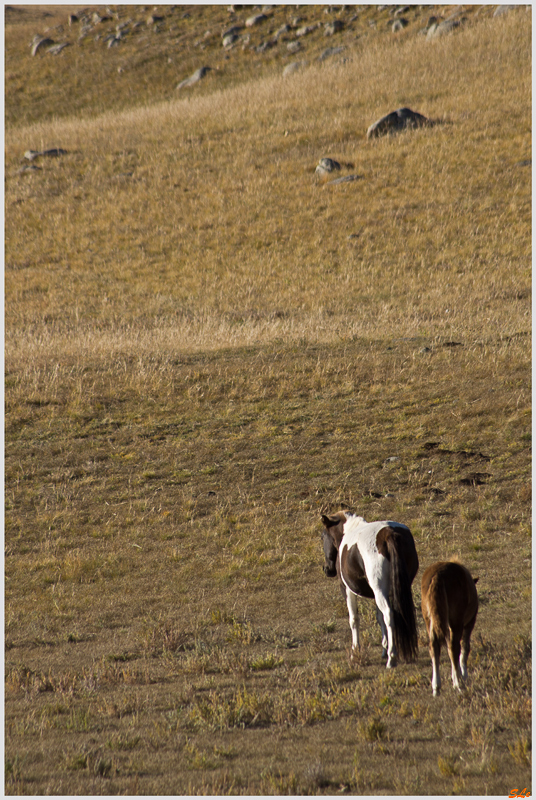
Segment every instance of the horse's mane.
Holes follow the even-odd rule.
[[[346,517],[345,532],[358,527],[363,524],[366,524],[366,520],[362,517],[346,511],[344,513]]]

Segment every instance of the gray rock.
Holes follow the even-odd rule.
[[[196,84],[206,76],[206,75],[212,68],[208,66],[203,66],[194,72],[191,76],[187,78],[182,81],[177,85],[176,90],[179,90],[185,88],[190,87]]]
[[[308,61],[297,61],[289,64],[284,68],[283,73],[283,77],[287,77],[293,74],[302,69],[307,65]]]
[[[430,39],[436,38],[450,33],[460,27],[462,21],[455,19],[449,19],[441,22],[432,24],[427,31],[427,38]]]
[[[29,165],[23,165],[17,172],[17,174],[21,174],[30,173],[43,170],[42,169],[42,168],[32,164],[27,164]]]
[[[345,26],[343,20],[335,20],[325,25],[324,34],[326,36],[331,36],[343,30]]]
[[[276,39],[277,39],[286,34],[290,33],[291,29],[290,25],[286,24],[282,26],[276,31],[274,35]]]
[[[318,24],[313,24],[315,25],[304,26],[296,30],[296,36],[299,37],[307,36],[316,30],[318,26]]]
[[[400,108],[379,119],[368,128],[366,135],[367,139],[376,138],[409,128],[416,128],[434,124],[424,116],[407,108]]]
[[[340,171],[341,167],[340,163],[335,160],[330,158],[324,157],[319,162],[315,170],[315,175],[319,178],[327,178],[332,172],[336,171]]]
[[[36,158],[41,156],[48,157],[57,157],[65,155],[69,152],[64,149],[59,147],[57,148],[52,148],[42,151],[37,151],[29,150],[24,153],[24,156],[27,160],[32,161]]]
[[[322,62],[328,58],[341,53],[346,49],[345,46],[340,46],[338,47],[331,47],[324,50],[317,60]]]
[[[288,52],[292,54],[296,53],[302,49],[302,44],[299,42],[294,41],[287,44],[287,48]]]
[[[498,5],[493,15],[493,17],[501,16],[502,15],[508,12],[513,8],[515,8],[515,6],[509,5]]]
[[[239,36],[236,34],[232,33],[225,36],[224,37],[222,41],[222,46],[227,49],[231,47],[239,40]]]
[[[350,174],[352,175],[343,176],[335,179],[328,182],[328,185],[333,185],[351,182],[358,180],[363,177],[355,174]]]
[[[230,28],[225,30],[222,34],[222,39],[223,39],[228,36],[236,36],[240,33],[242,29],[242,25],[235,25]]]
[[[245,23],[246,27],[253,27],[263,22],[268,19],[267,15],[261,13],[248,18]]]
[[[48,53],[52,55],[57,55],[65,48],[69,46],[69,43],[59,43],[54,45],[47,50]]]
[[[46,47],[51,46],[55,44],[53,40],[47,37],[43,37],[35,36],[31,46],[31,55],[35,56],[39,50],[43,49]]]
[[[341,169],[340,163],[333,159],[327,157],[323,157],[325,158],[320,159],[319,163],[316,169],[321,170],[328,172],[336,171]]]
[[[409,23],[407,19],[400,17],[393,22],[392,27],[392,33],[396,33],[402,30],[407,27]]]

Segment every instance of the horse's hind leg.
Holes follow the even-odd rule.
[[[448,648],[452,669],[452,681],[455,688],[461,691],[464,678],[460,666],[461,643],[462,631],[456,627],[455,629],[450,629],[450,635],[448,641]]]
[[[359,621],[357,601],[357,595],[352,592],[347,588],[346,591],[346,597],[349,616],[349,622],[352,634],[352,651],[358,651],[360,648],[359,633]]]
[[[386,666],[388,669],[397,665],[397,656],[394,641],[391,610],[387,598],[379,592],[375,593],[375,597],[378,610],[383,617],[384,625],[387,635],[387,654],[388,658]]]
[[[383,615],[377,606],[376,609],[376,614],[377,620],[381,630],[382,636],[382,658],[387,660],[388,654],[388,639],[387,630],[384,621]]]

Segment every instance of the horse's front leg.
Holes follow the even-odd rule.
[[[352,592],[347,588],[346,591],[346,597],[349,616],[349,622],[352,634],[352,650],[357,652],[360,648],[359,633],[359,621],[357,601],[357,595]]]

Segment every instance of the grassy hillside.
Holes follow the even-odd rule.
[[[6,792],[24,794],[507,794],[531,785],[531,490],[530,486],[531,196],[531,18],[525,7],[494,17],[495,8],[410,7],[403,30],[393,33],[397,7],[274,7],[251,29],[244,23],[261,9],[220,6],[102,8],[12,7],[6,9],[5,261],[6,679]],[[373,603],[360,603],[363,652],[351,660],[348,615],[337,585],[321,573],[320,513],[348,506],[369,519],[396,519],[412,527],[421,565],[413,590],[418,608],[423,567],[456,554],[479,579],[480,608],[469,661],[470,683],[464,695],[454,694],[446,652],[442,659],[443,694],[432,698],[430,662],[421,612],[418,663],[384,670]],[[369,142],[364,135],[371,122],[403,105],[434,119],[436,125]],[[343,165],[333,177],[358,176],[339,185],[318,177],[314,167],[325,156]],[[455,12],[460,25],[449,35],[430,39],[423,30]],[[68,44],[57,56],[29,49],[35,33]],[[213,68],[198,85],[177,91],[176,85],[204,64]],[[239,39],[224,49],[221,34],[234,25]],[[282,72],[291,61],[307,61],[291,76]],[[325,26],[337,18],[344,26],[328,37]],[[65,151],[58,156],[24,156],[53,148]],[[342,50],[318,60],[328,47]]]

